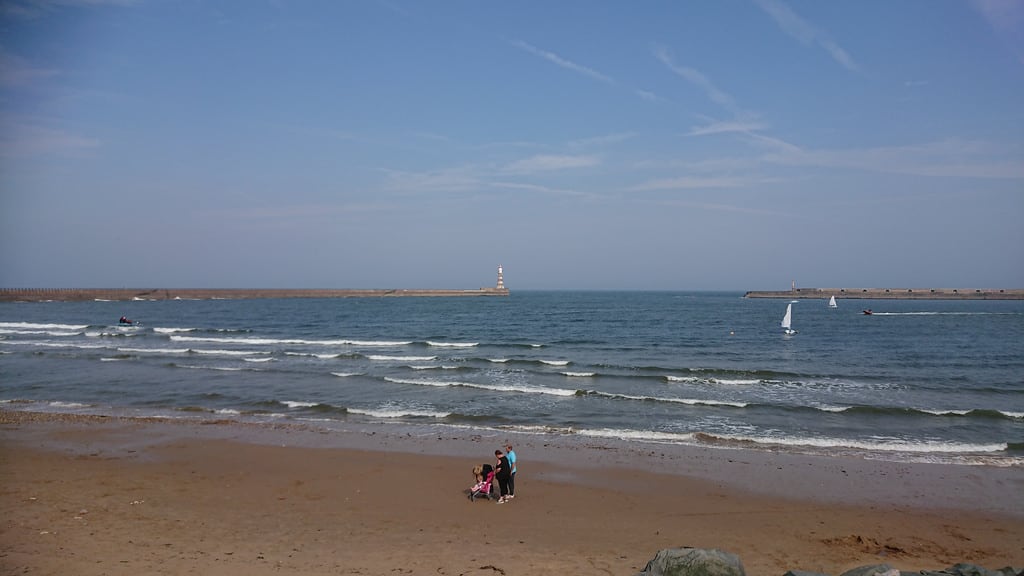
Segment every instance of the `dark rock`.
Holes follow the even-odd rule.
[[[739,557],[733,554],[713,549],[700,549],[685,547],[660,550],[653,559],[649,561],[645,568],[638,576],[745,576],[745,572]]]
[[[806,571],[798,570],[790,570],[783,575],[786,576],[830,576],[822,573]]]
[[[939,571],[920,571],[921,576],[1021,576],[1024,570],[1011,567],[1005,567],[999,570],[990,570],[976,565],[964,563],[959,563],[949,568]]]
[[[900,571],[886,564],[878,564],[876,565],[868,565],[855,568],[845,572],[840,576],[880,576],[884,575],[889,576],[898,576]]]

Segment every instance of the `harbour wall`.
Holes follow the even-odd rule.
[[[110,300],[119,301],[246,299],[283,298],[418,297],[440,297],[509,296],[509,289],[492,287],[466,290],[446,289],[80,289],[70,288],[48,289],[22,289],[6,288],[0,289],[0,301],[21,301],[25,302]]]
[[[1024,300],[1024,289],[996,289],[904,288],[797,288],[792,290],[778,291],[749,291],[745,293],[744,298],[815,299],[827,299],[834,295],[838,299],[892,299],[911,300],[915,299],[930,300]]]

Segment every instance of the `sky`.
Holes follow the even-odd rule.
[[[478,0],[2,0],[0,4],[0,287],[305,288],[474,288],[494,285],[499,263],[509,289],[778,290],[803,287],[1024,288],[1024,2],[1013,0],[800,0],[487,2]]]

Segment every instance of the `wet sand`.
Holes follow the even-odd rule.
[[[520,460],[516,499],[507,504],[467,500],[473,464],[486,462],[507,437],[491,432],[439,433],[434,429],[366,425],[330,431],[298,426],[46,415],[2,410],[0,424],[0,574],[307,574],[530,575],[551,573],[633,575],[661,548],[680,546],[718,548],[739,555],[749,575],[779,575],[797,569],[835,574],[860,565],[886,563],[903,570],[942,569],[960,561],[994,568],[1024,565],[1024,469],[914,464],[623,443],[541,435],[511,436]]]

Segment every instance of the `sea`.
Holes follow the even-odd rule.
[[[614,439],[640,445],[673,444],[965,465],[1024,466],[1024,301],[840,300],[834,310],[823,300],[747,299],[735,292],[514,291],[507,297],[421,297],[50,302],[0,302],[0,409],[63,413],[304,424],[328,431],[365,423],[457,430]],[[779,323],[791,303],[794,334],[785,334]],[[119,325],[120,316],[130,317],[137,325]]]

